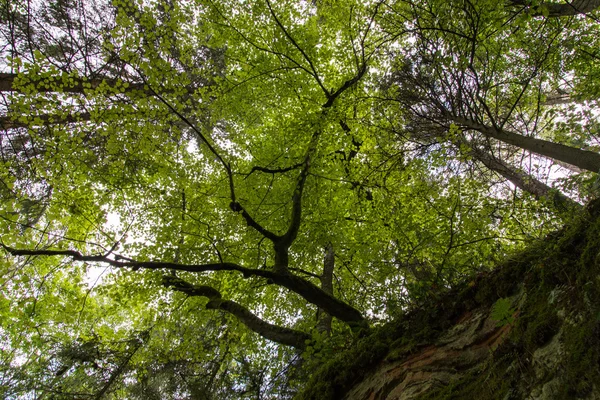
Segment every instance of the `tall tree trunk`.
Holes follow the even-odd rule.
[[[456,123],[468,129],[476,130],[488,137],[496,139],[505,143],[510,144],[539,155],[561,161],[578,167],[582,169],[597,173],[600,171],[600,154],[590,151],[576,148],[540,139],[524,136],[501,128],[491,127],[475,121],[446,113],[446,115]]]
[[[566,0],[563,2],[545,2],[540,5],[547,10],[547,17],[563,17],[589,13],[600,7],[600,0],[574,0],[570,1]],[[526,6],[530,6],[532,1],[524,0],[511,0],[511,3],[515,5]],[[537,11],[532,15],[537,16],[543,16],[545,13]]]
[[[464,138],[460,142],[469,147],[469,154],[482,163],[489,169],[499,174],[508,180],[520,189],[533,195],[536,199],[545,198],[551,199],[554,205],[563,210],[574,209],[579,209],[583,206],[573,200],[530,175],[520,171],[507,163],[495,157],[490,153],[473,145]]]
[[[335,263],[335,253],[332,244],[328,244],[325,248],[324,262],[323,267],[323,272],[320,278],[321,282],[321,289],[328,294],[333,295],[333,274]],[[317,329],[319,333],[329,336],[331,329],[332,317],[323,310],[320,307],[317,312]]]

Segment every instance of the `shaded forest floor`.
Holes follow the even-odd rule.
[[[491,272],[471,278],[444,294],[393,322],[379,328],[356,342],[352,348],[332,358],[313,375],[299,399],[507,399],[543,399],[600,398],[600,201],[594,201],[568,225],[522,252],[511,257]]]

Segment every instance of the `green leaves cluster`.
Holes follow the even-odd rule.
[[[330,336],[317,330],[317,307],[296,291],[277,285],[256,271],[272,271],[279,255],[265,231],[284,236],[300,209],[300,226],[288,250],[288,273],[318,287],[323,283],[324,248],[334,248],[333,297],[361,312],[372,325],[382,323],[476,272],[490,269],[508,253],[544,236],[569,216],[530,188],[536,181],[582,202],[592,196],[593,173],[555,167],[553,160],[488,136],[471,126],[487,126],[582,149],[596,149],[597,130],[597,23],[591,17],[552,17],[546,9],[493,2],[259,1],[111,1],[81,7],[62,0],[39,6],[17,1],[3,15],[1,31],[8,44],[0,80],[3,94],[0,229],[3,245],[13,249],[76,251],[87,257],[4,256],[1,269],[0,332],[4,397],[89,395],[99,397],[138,398],[288,398],[303,381],[300,358],[319,360],[352,342],[352,328],[334,319]],[[209,286],[267,322],[314,335],[304,354],[262,339],[228,312],[206,309],[207,298],[164,289],[163,274],[173,274],[192,285]],[[255,272],[248,277],[233,270],[194,272],[179,265],[224,265],[232,262]],[[498,301],[492,315],[500,323],[511,323],[511,305]],[[565,106],[545,103],[568,90],[568,98],[589,102]],[[160,262],[162,268],[136,268],[130,260]],[[52,29],[44,29],[38,18],[52,14]]]

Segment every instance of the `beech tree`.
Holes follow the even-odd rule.
[[[312,367],[375,327],[439,293],[466,276],[490,269],[506,254],[549,233],[595,195],[594,184],[600,163],[597,147],[597,96],[598,30],[596,2],[550,3],[511,2],[327,1],[191,2],[122,0],[79,2],[60,0],[39,4],[17,0],[2,3],[1,144],[3,168],[0,173],[2,247],[1,346],[0,394],[8,398],[289,398],[301,387]],[[549,101],[555,94],[569,93],[566,101]]]

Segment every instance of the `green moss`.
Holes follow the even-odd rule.
[[[376,333],[358,341],[354,347],[340,354],[329,361],[318,370],[311,378],[307,384],[307,389],[295,397],[299,400],[318,399],[329,400],[340,399],[348,389],[362,378],[384,357],[388,350],[385,337],[381,337],[381,334]]]

